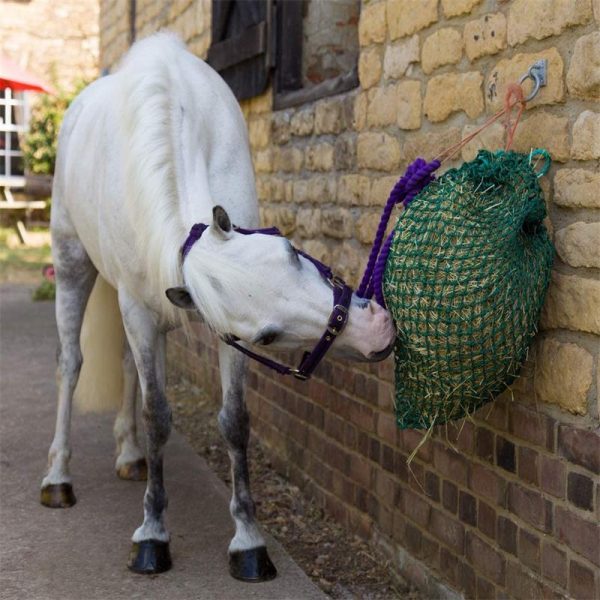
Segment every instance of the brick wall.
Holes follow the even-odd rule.
[[[404,575],[436,597],[458,594],[477,598],[600,597],[600,435],[598,430],[600,322],[600,174],[599,2],[547,0],[373,0],[363,3],[359,25],[359,89],[292,109],[272,111],[272,91],[242,104],[249,128],[263,222],[279,226],[297,245],[334,266],[352,283],[357,283],[381,209],[394,182],[417,154],[430,158],[472,130],[500,107],[506,83],[516,79],[539,57],[549,58],[549,83],[529,105],[514,140],[517,151],[545,146],[555,161],[543,184],[547,196],[550,226],[558,254],[538,337],[522,376],[505,395],[462,422],[436,430],[408,468],[406,459],[422,440],[420,432],[396,430],[393,414],[393,366],[391,360],[368,366],[326,361],[309,383],[291,382],[251,364],[247,396],[255,432],[270,450],[274,465],[316,498],[336,520],[378,544]],[[179,31],[200,56],[209,44],[210,2],[147,2],[138,2],[138,18],[145,34],[165,24]],[[191,345],[177,332],[168,339],[170,371],[219,396],[215,339],[199,325]],[[497,149],[503,143],[504,129],[497,124],[463,150],[462,159],[469,160],[479,147]],[[113,65],[128,43],[102,32],[103,66]],[[119,24],[114,1],[102,0],[102,23]]]
[[[98,73],[99,47],[98,0],[64,0],[57,2],[50,0],[30,0],[26,2],[15,0],[3,0],[0,7],[0,27],[1,51],[21,66],[49,82],[54,81],[70,90],[80,79],[92,80]]]

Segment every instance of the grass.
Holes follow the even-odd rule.
[[[39,247],[26,247],[19,244],[17,235],[14,229],[6,227],[0,227],[0,283],[39,283],[43,282],[42,273],[42,266],[52,262],[50,245],[46,244]]]

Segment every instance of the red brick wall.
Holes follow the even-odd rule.
[[[316,499],[336,519],[363,537],[374,539],[404,575],[436,596],[451,596],[454,589],[469,598],[540,598],[569,597],[588,599],[600,597],[600,434],[591,421],[573,418],[557,410],[506,397],[488,405],[468,419],[451,426],[437,428],[408,467],[407,458],[423,438],[420,432],[396,429],[393,413],[393,362],[389,360],[374,366],[325,361],[309,383],[281,377],[256,364],[251,364],[246,396],[255,433],[269,450],[276,467]],[[170,371],[218,396],[220,392],[214,337],[199,326],[193,343],[187,343],[181,333],[171,334],[168,345]]]

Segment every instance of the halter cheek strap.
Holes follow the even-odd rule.
[[[312,263],[331,286],[333,290],[333,309],[329,317],[326,329],[318,342],[311,352],[305,352],[298,368],[294,369],[251,351],[238,343],[239,339],[232,336],[224,336],[223,341],[254,360],[276,371],[282,375],[292,375],[298,379],[303,380],[308,380],[335,340],[343,331],[348,321],[349,311],[353,290],[339,277],[334,276],[330,268],[313,257],[301,251],[296,251]],[[182,262],[185,258],[195,242],[199,240],[209,225],[199,223],[193,225],[181,249]],[[233,227],[236,232],[245,235],[258,234],[282,236],[281,232],[276,228],[256,229],[248,229]]]

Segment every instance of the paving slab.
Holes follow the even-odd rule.
[[[111,415],[74,415],[72,431],[73,458],[70,464],[78,503],[70,509],[48,509],[39,504],[39,488],[54,427],[56,399],[55,372],[57,340],[53,302],[32,303],[29,287],[4,284],[0,287],[0,535],[0,598],[8,600],[100,600],[139,599],[150,600],[321,599],[325,597],[277,542],[267,536],[268,549],[280,575],[272,582],[253,584],[238,582],[228,575],[226,549],[234,530],[228,511],[229,491],[177,432],[173,432],[165,453],[166,488],[169,495],[168,523],[171,533],[172,571],[156,576],[135,575],[126,569],[131,535],[142,519],[142,501],[145,483],[118,480],[114,472],[114,447]]]

